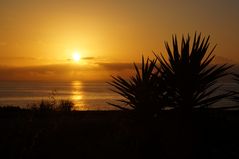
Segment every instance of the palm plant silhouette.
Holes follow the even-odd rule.
[[[121,109],[125,110],[132,109],[136,110],[138,112],[146,114],[153,114],[158,112],[163,107],[159,107],[163,105],[164,92],[166,91],[162,89],[160,80],[158,79],[160,73],[156,68],[155,66],[157,61],[156,59],[152,60],[151,61],[148,57],[145,63],[144,58],[142,56],[141,70],[135,63],[134,66],[136,73],[136,75],[131,77],[129,80],[123,79],[121,76],[113,77],[113,81],[108,84],[112,85],[115,89],[114,88],[113,91],[121,95],[124,99],[117,101],[121,102],[121,105],[110,103],[109,104]],[[122,102],[123,104],[125,106],[122,106]]]
[[[181,48],[179,51],[178,41],[176,36],[172,37],[173,45],[172,50],[167,42],[165,44],[168,56],[168,61],[162,54],[158,55],[154,53],[156,58],[153,60],[147,59],[145,64],[144,58],[142,58],[141,70],[134,64],[136,72],[136,75],[127,80],[119,76],[113,77],[113,81],[108,84],[112,85],[115,89],[113,91],[121,95],[124,99],[118,101],[125,104],[125,106],[109,103],[110,104],[116,107],[124,110],[133,109],[140,112],[150,114],[157,113],[161,110],[170,107],[174,109],[178,109],[184,112],[191,112],[196,109],[205,108],[219,101],[224,98],[232,95],[232,92],[219,93],[214,93],[222,86],[217,84],[217,81],[228,74],[227,70],[233,66],[225,64],[221,65],[211,63],[216,55],[212,54],[215,48],[215,45],[208,54],[208,49],[210,45],[209,36],[206,38],[196,34],[195,33],[192,46],[190,46],[191,42],[189,34],[186,38],[182,37]]]
[[[233,94],[232,99],[232,100],[236,102],[238,105],[239,101],[239,91],[238,90],[234,91],[236,90],[232,91],[229,91]],[[235,77],[233,78],[236,84],[239,85],[239,74],[234,73],[233,76]],[[237,105],[236,105],[237,109],[239,106]]]
[[[195,108],[206,108],[210,105],[230,95],[230,93],[223,93],[215,95],[214,93],[221,87],[217,85],[217,80],[226,75],[227,75],[227,70],[233,66],[225,64],[222,65],[212,64],[211,63],[215,56],[216,55],[212,55],[215,48],[215,45],[212,50],[208,54],[208,49],[210,44],[209,41],[210,37],[205,38],[205,37],[202,38],[200,33],[199,35],[195,34],[191,48],[190,46],[190,37],[188,34],[187,38],[182,37],[181,46],[181,50],[179,50],[178,41],[176,35],[172,37],[173,45],[172,50],[167,42],[165,44],[168,56],[168,60],[167,61],[163,55],[155,55],[160,63],[160,67],[158,69],[161,73],[165,85],[168,93],[171,97],[173,103],[172,107],[177,108],[184,111],[191,111]]]

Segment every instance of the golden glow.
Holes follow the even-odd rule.
[[[188,32],[192,37],[195,31],[202,32],[202,36],[212,35],[212,46],[217,43],[222,45],[218,46],[214,52],[217,57],[224,57],[235,60],[235,64],[239,62],[239,47],[233,47],[238,45],[239,35],[238,7],[239,0],[232,3],[225,1],[215,4],[197,0],[184,6],[184,3],[174,3],[178,4],[173,6],[171,1],[153,1],[151,2],[140,0],[136,2],[124,0],[120,1],[112,1],[108,0],[102,1],[97,0],[85,1],[79,1],[75,0],[67,1],[60,0],[56,1],[46,1],[38,0],[26,1],[12,0],[10,1],[0,1],[0,74],[4,74],[4,76],[0,76],[0,80],[60,80],[73,80],[77,79],[86,80],[104,80],[109,78],[112,73],[120,75],[119,70],[126,70],[117,65],[120,63],[126,63],[141,62],[141,55],[154,58],[153,50],[156,53],[166,53],[164,41],[168,41],[171,47],[171,35],[176,34],[180,40],[182,34],[187,35]],[[198,11],[203,10],[205,15],[209,15],[213,16],[203,20]],[[116,63],[114,68],[104,63]],[[183,12],[189,8],[193,8],[187,12]],[[211,15],[212,7],[214,13],[216,14]],[[9,71],[9,67],[13,67],[13,70]],[[96,66],[101,69],[96,71]]]
[[[72,84],[72,94],[71,99],[74,103],[75,104],[74,109],[77,110],[87,110],[84,102],[84,98],[82,88],[82,83],[79,81],[72,81],[71,86]]]
[[[76,52],[73,53],[72,56],[73,61],[78,62],[79,62],[81,58],[80,54],[76,51]]]

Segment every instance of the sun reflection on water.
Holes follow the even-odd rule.
[[[75,104],[74,109],[77,110],[87,110],[87,108],[84,102],[84,100],[82,88],[82,82],[78,81],[72,81],[71,85],[72,89],[71,95],[72,93],[71,99],[74,103]]]

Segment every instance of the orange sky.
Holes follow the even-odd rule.
[[[220,0],[216,1],[198,0],[170,0],[166,1],[160,0],[84,0],[0,0],[0,71],[3,75],[0,79],[44,79],[68,79],[84,77],[85,80],[90,79],[99,79],[92,75],[95,70],[99,70],[96,77],[107,77],[115,71],[120,72],[120,70],[124,71],[126,67],[119,67],[119,63],[123,63],[122,66],[126,63],[137,62],[141,59],[141,55],[152,56],[152,50],[156,52],[164,52],[164,41],[171,41],[171,35],[176,33],[178,35],[190,33],[192,36],[195,31],[201,32],[205,35],[211,35],[212,44],[218,44],[215,54],[222,59],[226,58],[235,62],[239,62],[239,20],[239,1],[233,0]],[[81,54],[82,59],[78,64],[71,61],[72,53],[77,50]],[[110,63],[112,68],[105,68],[106,63]]]

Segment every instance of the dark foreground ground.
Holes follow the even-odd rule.
[[[192,117],[183,117],[174,111],[170,111],[164,112],[157,117],[149,120],[145,118],[139,118],[132,112],[107,111],[103,112],[70,112],[68,113],[54,112],[43,113],[26,110],[8,110],[0,109],[0,158],[23,158],[21,159],[36,158],[42,159],[49,158],[110,158],[115,159],[119,158],[123,159],[128,158],[160,158],[164,159],[169,158],[197,158],[204,159],[209,158],[218,159],[223,158],[228,159],[235,158],[239,158],[239,111],[230,111],[214,110],[194,113]]]

